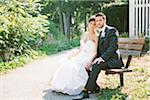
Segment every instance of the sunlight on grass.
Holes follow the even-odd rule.
[[[97,99],[100,100],[127,100],[125,99],[134,100],[150,100],[150,83],[148,83],[148,78],[150,78],[150,55],[145,55],[141,57],[134,57],[131,62],[131,66],[128,68],[133,70],[133,72],[125,73],[124,76],[124,86],[120,88],[118,88],[119,84],[119,75],[105,75],[105,73],[103,70],[102,72],[99,76],[97,81],[100,86],[101,90]],[[124,61],[126,61],[126,58],[124,58]]]

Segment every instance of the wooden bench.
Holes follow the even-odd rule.
[[[129,68],[132,57],[133,56],[141,56],[141,53],[144,46],[145,40],[145,38],[119,38],[118,41],[118,47],[121,55],[123,56],[127,56],[128,58],[127,57],[127,62],[123,64],[126,65],[120,69],[107,69],[105,72],[106,75],[111,74],[119,74],[120,76],[120,86],[124,86],[124,81],[123,74],[126,72],[132,72],[132,71],[131,69],[127,69]]]

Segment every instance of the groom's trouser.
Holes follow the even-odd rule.
[[[105,69],[103,70],[108,69],[108,64],[105,62],[101,62],[103,63],[97,64],[92,65],[92,70],[89,74],[89,78],[85,87],[85,89],[92,91],[94,91],[96,89],[97,85],[96,81],[98,76],[98,75],[102,69]]]

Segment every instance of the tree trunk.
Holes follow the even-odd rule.
[[[60,29],[61,33],[65,34],[63,33],[65,33],[64,30],[63,17],[62,13],[59,11],[59,17]]]
[[[65,38],[67,34],[67,26],[66,19],[66,15],[67,14],[63,13],[63,22],[64,28],[63,26],[64,32]]]
[[[87,25],[86,14],[85,17],[84,21],[85,27],[85,31],[87,31]]]
[[[64,29],[65,37],[67,37],[67,39],[70,39],[70,13],[68,11],[67,13],[63,13],[63,17]]]
[[[68,34],[67,33],[67,38],[70,39],[71,35],[70,35],[71,23],[71,15],[68,11],[67,18],[67,28],[68,26],[67,30]]]

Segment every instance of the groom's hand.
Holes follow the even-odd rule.
[[[100,64],[102,62],[106,62],[100,57],[98,58],[96,58],[93,62],[92,64],[97,64],[95,63]]]

